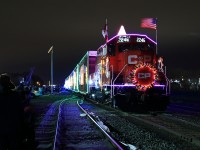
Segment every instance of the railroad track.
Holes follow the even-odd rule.
[[[58,101],[52,104],[43,118],[39,130],[40,135],[36,136],[39,140],[38,150],[46,150],[51,149],[55,150],[66,149],[81,149],[81,147],[87,149],[91,148],[92,149],[127,149],[131,147],[136,147],[143,150],[151,150],[156,149],[167,150],[171,149],[182,150],[195,149],[193,150],[199,149],[199,126],[196,124],[190,123],[186,120],[173,117],[172,114],[167,114],[163,113],[154,115],[148,114],[131,114],[99,104],[92,104],[86,101],[82,102],[82,100],[76,96],[71,95],[67,99]],[[98,123],[99,120],[109,128],[109,132],[105,131]],[[118,146],[113,146],[111,138],[116,140],[117,145],[121,146],[121,148],[115,148]],[[77,106],[77,100],[83,104],[79,104],[83,110]],[[94,120],[96,123],[89,121],[89,119]],[[101,128],[98,132],[98,124]],[[109,133],[109,136],[103,135]],[[93,127],[95,123],[97,126]]]
[[[42,120],[38,126],[35,130],[35,136],[36,140],[38,143],[37,150],[51,150],[53,146],[53,143],[55,132],[56,123],[58,110],[59,110],[58,107],[61,101],[56,101],[58,102],[54,102],[49,108],[45,114],[41,114]]]
[[[135,127],[134,125],[136,125],[145,129],[145,132],[151,131],[154,133],[158,134],[162,139],[163,136],[164,140],[167,137],[176,143],[179,143],[178,147],[185,147],[179,149],[191,149],[199,149],[200,147],[200,127],[198,123],[192,122],[188,119],[194,116],[188,116],[187,120],[184,115],[181,116],[177,114],[175,116],[174,113],[166,113],[162,112],[150,114],[141,114],[129,113],[107,107],[101,104],[97,104],[97,106],[105,109],[110,110],[104,112],[100,109],[95,108],[95,109],[91,110],[93,111],[103,118],[105,118],[102,120],[105,120],[105,124],[111,124],[109,119],[109,115],[113,117],[112,118],[114,121],[116,116],[123,118],[124,122],[134,123],[133,124],[133,128]],[[122,136],[125,134],[128,135],[132,133],[125,131],[120,130],[123,128],[119,128],[117,132],[127,132],[125,133],[121,133],[122,137],[121,138],[121,139],[126,138],[126,141],[132,142],[132,144],[137,143],[137,141],[134,141],[136,138],[130,135],[130,138]],[[132,126],[132,125],[127,123],[126,127],[128,130],[128,126]],[[101,114],[109,114],[105,117]],[[112,128],[116,128],[115,125],[112,125]],[[139,142],[143,143],[142,141]],[[183,142],[186,141],[188,142]]]
[[[169,134],[174,135],[186,141],[199,147],[200,147],[200,126],[196,124],[192,123],[182,119],[178,119],[175,117],[164,114],[162,114],[154,116],[150,115],[142,115],[135,117],[137,116],[133,115],[131,116],[135,119],[136,118],[141,121],[154,127],[160,130],[162,130]]]
[[[37,150],[55,150],[78,149],[97,149],[102,150],[100,149],[109,150],[118,149],[122,150],[123,148],[99,126],[99,124],[87,112],[87,111],[82,108],[76,101],[80,101],[80,99],[74,96],[72,96],[63,100],[57,101],[52,104],[49,109],[44,116],[40,124],[36,130],[36,139],[39,143]]]

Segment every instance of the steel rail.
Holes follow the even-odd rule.
[[[68,99],[65,99],[61,101],[59,105],[59,110],[57,122],[56,128],[56,132],[54,138],[54,145],[53,143],[54,147],[53,145],[53,150],[55,150],[56,146],[55,148],[56,142],[58,131],[58,124],[60,120],[60,116],[59,118],[61,111],[61,106],[63,103],[64,102]]]
[[[114,147],[120,150],[124,150],[118,143],[118,142],[113,139],[104,129],[103,130],[101,126],[99,126],[99,124],[89,115],[91,114],[88,114],[86,110],[82,107],[81,106],[77,100],[77,104],[79,107],[89,118],[101,131],[109,140]]]

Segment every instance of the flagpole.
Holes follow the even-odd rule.
[[[107,33],[106,44],[108,40],[108,29],[107,18],[106,19],[106,35]]]
[[[51,94],[53,94],[53,46],[49,49],[48,53],[51,53],[51,85],[50,83],[51,89]]]
[[[156,44],[157,42],[156,47],[156,56],[158,53],[157,46],[158,48],[157,44],[158,46],[157,35],[157,26],[158,28],[157,21],[157,17],[156,19]]]
[[[52,48],[51,55],[51,94],[53,94],[53,50]]]
[[[141,23],[141,27],[144,28],[150,28],[156,30],[156,41],[155,39],[156,43],[156,56],[158,52],[157,51],[157,46],[158,48],[157,44],[158,46],[157,33],[157,18],[143,18]]]

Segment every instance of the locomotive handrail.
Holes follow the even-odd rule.
[[[171,93],[170,86],[170,81],[167,77],[165,74],[165,76],[167,81],[166,94],[170,94]]]
[[[114,93],[114,86],[113,86],[116,80],[125,68],[128,64],[125,64],[121,71],[120,71],[114,80],[112,85],[113,87],[113,96],[115,96]]]
[[[112,73],[111,84],[111,92],[110,95],[112,100],[113,96],[113,92],[112,94],[113,90],[112,92],[113,88],[112,86],[113,76],[113,65],[111,65],[112,69]]]
[[[166,72],[166,65],[165,67],[165,72],[164,73],[166,80],[167,84],[166,82],[167,85],[166,86],[166,95],[171,93],[170,81],[167,77]]]

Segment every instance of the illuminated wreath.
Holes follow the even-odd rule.
[[[156,68],[150,64],[138,64],[138,66],[137,64],[133,70],[132,70],[130,74],[132,83],[135,84],[137,89],[141,91],[145,91],[148,88],[152,87],[155,83],[156,80],[158,80],[158,76]]]

